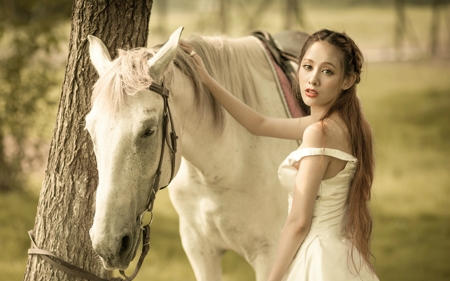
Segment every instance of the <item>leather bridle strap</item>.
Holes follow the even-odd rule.
[[[133,274],[129,277],[127,277],[122,274],[126,279],[122,279],[121,277],[117,277],[109,279],[105,279],[97,276],[79,267],[73,265],[63,260],[57,256],[50,252],[42,249],[38,248],[34,240],[34,235],[32,230],[28,232],[31,242],[31,248],[27,250],[29,255],[37,255],[41,256],[44,260],[53,266],[69,274],[89,280],[94,281],[130,281],[134,279],[137,274],[144,259],[150,248],[149,244],[150,236],[150,230],[149,225],[144,227],[143,234],[143,246],[140,258]]]
[[[160,157],[153,184],[151,188],[151,194],[147,204],[147,211],[151,211],[153,208],[153,203],[155,199],[156,194],[159,190],[167,187],[173,179],[175,171],[175,164],[177,148],[177,141],[178,137],[176,133],[171,112],[168,101],[169,95],[169,90],[162,85],[152,83],[148,89],[158,94],[163,98],[164,106],[163,110],[162,133],[162,137]],[[159,186],[160,178],[162,171],[162,165],[164,157],[165,142],[170,151],[171,165],[171,172],[170,177],[168,183],[164,186],[160,188]],[[169,134],[170,138],[167,138],[168,126],[170,122],[170,130]]]
[[[174,125],[168,101],[169,95],[169,90],[162,85],[152,83],[149,88],[152,91],[162,96],[164,104],[163,112],[162,131],[162,137],[160,157],[153,184],[151,188],[151,193],[147,205],[147,209],[137,217],[143,231],[143,246],[141,254],[135,269],[131,276],[127,277],[124,271],[119,271],[121,275],[125,277],[126,281],[133,280],[137,274],[150,248],[150,228],[153,218],[153,208],[156,194],[159,190],[167,187],[173,179],[175,170],[175,164],[177,148],[177,140],[178,136],[176,134]],[[170,151],[171,163],[171,172],[169,182],[164,187],[159,188],[160,177],[162,172],[162,165],[164,157],[165,144],[166,142]],[[169,132],[170,138],[170,144],[167,137],[168,127],[170,122],[171,131]],[[146,215],[151,217],[148,221],[144,222]]]
[[[65,272],[73,275],[79,277],[89,280],[94,281],[124,281],[124,279],[120,278],[105,279],[97,276],[83,269],[73,265],[61,259],[52,253],[48,251],[38,248],[34,240],[34,235],[32,230],[28,232],[31,242],[31,248],[27,250],[29,255],[39,255],[47,262],[53,266]]]
[[[118,281],[130,281],[134,279],[137,275],[139,271],[146,256],[150,249],[150,225],[146,225],[142,227],[143,243],[141,254],[132,275],[128,276],[127,277],[125,273],[122,269],[118,272],[126,279],[121,279]],[[111,280],[114,281],[116,280]]]
[[[159,85],[154,83],[150,85],[149,89],[154,92],[162,96],[164,101],[163,124],[163,130],[162,143],[161,154],[159,162],[157,171],[157,175],[160,175],[161,171],[162,164],[164,152],[164,142],[166,142],[171,154],[171,173],[169,181],[166,185],[160,188],[154,184],[159,184],[159,177],[157,182],[154,183],[153,189],[158,188],[158,190],[166,188],[170,183],[174,176],[175,168],[175,158],[177,150],[177,141],[178,137],[176,133],[172,116],[168,102],[169,94],[169,90],[163,86],[165,85]],[[167,138],[168,123],[170,123],[170,127],[171,131],[169,132],[170,138]]]

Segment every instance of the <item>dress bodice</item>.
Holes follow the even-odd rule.
[[[356,168],[357,159],[353,156],[349,154],[339,150],[327,148],[299,148],[290,154],[281,164],[278,171],[279,179],[282,186],[287,189],[289,197],[289,211],[291,210],[292,198],[295,186],[295,181],[298,170],[293,165],[304,157],[310,156],[325,155],[340,159],[347,162],[345,168],[339,172],[336,176],[322,181],[319,188],[314,208],[312,224],[311,228],[312,232],[323,234],[331,234],[340,236],[341,232],[341,225],[345,212],[348,190]]]
[[[344,168],[334,177],[321,181],[314,207],[312,222],[308,233],[297,252],[282,281],[326,281],[330,280],[341,281],[379,281],[378,277],[367,267],[362,264],[366,263],[355,248],[351,249],[351,244],[342,232],[343,221],[345,213],[349,187],[354,175],[358,160],[353,156],[340,150],[325,148],[299,148],[290,154],[281,164],[278,171],[279,179],[283,187],[287,189],[289,196],[289,211],[291,210],[292,198],[295,187],[295,181],[298,171],[293,165],[304,157],[322,155],[330,156],[347,162]],[[354,271],[349,268],[348,252],[352,250],[352,256],[355,265],[361,265],[357,276]]]

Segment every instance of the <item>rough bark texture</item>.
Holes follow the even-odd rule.
[[[68,59],[61,97],[44,180],[38,205],[34,229],[35,239],[38,247],[52,252],[64,260],[102,277],[106,277],[107,273],[102,267],[100,261],[93,251],[88,232],[92,223],[94,211],[94,196],[98,181],[96,165],[91,142],[84,125],[84,118],[90,107],[91,90],[97,75],[89,60],[87,35],[92,34],[103,40],[114,59],[118,48],[127,49],[146,45],[150,15],[153,1],[115,0],[94,0],[90,1],[74,0]],[[29,255],[24,280],[84,280],[54,268],[38,256]]]

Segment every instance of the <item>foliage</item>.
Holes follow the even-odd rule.
[[[45,114],[56,101],[50,94],[51,88],[60,83],[61,78],[57,76],[57,72],[63,67],[64,62],[56,59],[54,55],[59,48],[61,42],[67,42],[66,38],[59,33],[58,26],[70,18],[71,1],[51,0],[39,0],[35,1],[27,0],[3,0],[0,12],[0,63],[2,67],[0,71],[0,191],[22,187],[24,182],[23,169],[30,166],[30,164],[36,157],[40,157],[39,148],[42,144],[41,136],[46,124],[39,124],[37,116]]]

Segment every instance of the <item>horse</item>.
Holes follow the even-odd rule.
[[[93,89],[91,109],[86,117],[86,127],[91,137],[97,161],[99,181],[96,197],[94,220],[90,232],[93,247],[107,269],[126,269],[136,254],[141,233],[139,219],[147,208],[158,168],[160,172],[158,189],[164,186],[175,176],[168,186],[169,197],[179,217],[179,226],[182,245],[198,281],[213,281],[222,279],[221,258],[228,249],[242,256],[253,267],[257,281],[266,280],[273,262],[281,230],[287,216],[288,201],[286,191],[280,187],[277,175],[278,166],[287,155],[298,147],[298,141],[254,136],[237,123],[218,103],[201,83],[191,59],[178,45],[183,27],[173,33],[167,43],[149,48],[140,48],[127,51],[120,50],[118,57],[112,61],[102,40],[89,35],[89,52],[91,61],[100,76]],[[289,117],[279,93],[279,87],[269,59],[261,42],[253,36],[234,38],[219,36],[195,36],[186,39],[203,59],[207,69],[214,78],[238,98],[262,114],[270,116]],[[167,105],[170,109],[174,130],[178,135],[177,152],[173,155],[173,148],[165,143],[163,127],[164,97],[150,88],[153,84],[164,85],[168,92]]]

